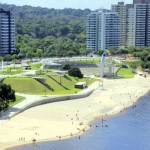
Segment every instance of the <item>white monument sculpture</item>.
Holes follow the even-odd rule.
[[[107,54],[105,50],[103,54],[102,55],[101,59],[100,72],[101,79],[102,78],[105,76],[107,75],[104,73],[104,68],[108,67],[108,72],[107,76],[109,77],[113,77],[117,75],[114,73],[114,65],[112,59],[111,54],[108,50]],[[109,58],[109,62],[105,63],[105,58],[108,54]]]

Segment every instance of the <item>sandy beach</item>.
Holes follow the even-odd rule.
[[[105,80],[107,79],[103,79],[103,88],[101,87],[93,92],[90,96],[82,99],[75,99],[75,100],[52,103],[35,107],[27,110],[21,113],[8,121],[1,123],[0,128],[0,150],[5,149],[12,146],[25,144],[33,141],[31,140],[35,138],[37,142],[45,140],[59,140],[84,133],[86,130],[90,129],[90,122],[95,119],[101,117],[104,119],[109,115],[115,114],[123,110],[129,106],[134,105],[138,98],[147,93],[150,89],[150,77],[145,78],[137,75],[132,79]]]

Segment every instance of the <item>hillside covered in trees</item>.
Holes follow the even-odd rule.
[[[20,54],[24,57],[35,57],[64,56],[68,56],[84,54],[86,53],[86,43],[85,45],[86,37],[85,31],[86,27],[86,17],[90,12],[89,8],[84,10],[67,8],[61,10],[52,8],[52,9],[38,7],[24,6],[19,6],[3,4],[0,4],[0,8],[2,8],[5,10],[9,10],[15,15],[16,19],[16,54]]]

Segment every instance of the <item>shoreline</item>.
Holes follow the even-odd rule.
[[[84,127],[85,131],[84,133],[83,131],[73,134],[72,136],[68,135],[65,136],[60,139],[63,140],[79,136],[87,133],[90,129],[90,125],[91,123],[100,119],[102,119],[103,116],[98,116],[94,118],[92,119],[94,120],[89,121],[85,128]],[[110,118],[117,115],[121,115],[119,114],[122,113],[134,105],[132,104],[128,106],[124,109],[123,108],[119,108],[116,112],[113,111],[117,109],[115,108],[109,112],[107,112],[107,114],[106,118]],[[17,147],[21,146],[24,146],[29,144],[33,144],[33,142],[27,142],[23,144],[19,144],[18,146],[18,143],[13,146],[8,147],[3,150],[8,150],[6,149],[11,150],[9,149]],[[58,138],[53,138],[55,139],[44,139],[37,142],[36,141],[37,145],[39,143],[48,142],[55,141],[59,141]],[[141,98],[143,96],[150,92],[149,90],[148,92],[140,97],[135,101],[135,104],[138,103],[138,102]]]
[[[84,122],[84,124],[82,128],[78,132],[76,131],[70,135],[69,132],[64,132],[65,134],[61,136],[61,139],[65,139],[78,136],[83,134],[90,129],[90,123],[98,119],[107,117],[111,117],[118,114],[135,104],[141,97],[145,95],[149,92],[149,88],[145,88],[150,84],[146,84],[146,87],[142,89],[142,93],[141,91],[137,97],[137,95],[133,97],[129,102],[128,100],[126,104],[125,102],[127,101],[123,101],[124,104],[123,105],[121,104],[116,105],[116,99],[115,101],[114,99],[115,103],[110,103],[112,102],[106,103],[105,97],[104,98],[103,100],[105,101],[104,103],[105,105],[101,107],[103,107],[108,104],[110,111],[103,112],[102,110],[101,113],[99,109],[96,110],[91,113],[87,113],[87,117],[85,114],[82,119]],[[20,142],[20,141],[18,142],[6,142],[0,143],[0,148],[3,149],[8,149],[23,145],[31,144],[33,142],[29,141],[25,142],[24,141]],[[37,140],[37,144],[38,143],[49,141],[52,141],[59,140],[58,137],[52,137],[54,138],[49,138],[41,139]],[[103,94],[105,92],[107,96],[109,91],[102,90],[98,90],[99,93],[99,91],[103,92],[100,94]],[[118,81],[105,81],[108,82],[108,86],[110,82],[120,82]],[[125,82],[129,80],[129,81],[133,79],[124,79]],[[148,78],[146,82],[149,81],[150,83],[150,78]],[[62,102],[65,103],[72,103],[70,102]],[[128,97],[130,96],[126,94],[127,98]],[[119,102],[122,103],[121,100],[121,98]],[[116,95],[119,93],[115,93]],[[120,97],[118,95],[118,98],[120,98]],[[78,102],[80,103],[79,99]],[[142,77],[141,79],[143,80]],[[111,87],[110,89],[112,90]],[[130,92],[132,93],[131,90]],[[105,96],[105,94],[103,95]],[[107,97],[108,99],[108,96]],[[102,109],[103,111],[103,108]]]

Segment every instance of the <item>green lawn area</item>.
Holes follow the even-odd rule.
[[[130,67],[135,68],[139,67],[142,63],[142,61],[140,60],[135,60],[133,61],[123,61],[123,63],[124,63],[130,66]]]
[[[14,89],[16,92],[21,93],[29,94],[40,95],[48,95],[65,94],[72,94],[80,91],[83,89],[80,89],[74,88],[75,83],[80,82],[87,82],[87,85],[89,85],[96,81],[101,81],[97,79],[82,78],[82,79],[75,78],[67,75],[65,77],[53,76],[50,77],[52,78],[48,78],[47,77],[46,82],[47,85],[45,86],[34,79],[30,78],[8,78],[4,79],[3,83],[8,84],[10,84],[13,90]]]
[[[117,75],[124,75],[124,78],[133,78],[135,74],[136,73],[132,72],[132,70],[128,68],[120,68],[117,73]]]
[[[93,58],[89,59],[82,59],[74,60],[71,62],[76,62],[85,63],[92,64],[90,63],[94,64],[99,63],[101,60],[101,58]],[[110,60],[107,58],[106,57],[105,62],[108,62]]]
[[[34,79],[30,78],[8,78],[4,79],[3,83],[10,84],[12,88],[13,89],[17,92],[20,93],[40,95],[50,94],[50,92],[48,88],[47,88],[43,85]]]
[[[43,76],[48,75],[54,74],[52,75],[57,75],[57,73],[50,70],[44,70],[40,69],[35,73],[39,76]]]
[[[10,67],[5,67],[3,72],[0,73],[0,75],[14,75],[19,74],[23,72],[21,67],[10,66],[12,67],[8,66]]]
[[[46,82],[49,86],[53,88],[54,91],[52,91],[52,94],[70,94],[81,91],[81,89],[74,88],[74,85],[78,82],[87,82],[87,85],[89,85],[96,81],[100,81],[96,79],[92,79],[84,78],[80,79],[66,75],[65,77],[52,76],[52,78],[48,78]],[[61,85],[60,83],[61,81]]]
[[[31,64],[31,69],[34,70],[39,70],[42,65],[42,63],[38,63],[36,64]]]
[[[69,94],[77,92],[81,90],[82,89],[75,89],[74,86],[75,82],[65,78],[65,77],[52,76],[52,78],[48,78],[46,82],[51,88],[52,86],[53,91],[51,91],[51,94]],[[61,81],[61,85],[60,83]]]
[[[72,61],[72,62],[76,62],[87,63],[91,63],[95,64],[99,62],[101,60],[92,58],[90,59],[81,59]]]
[[[9,103],[9,106],[13,106],[23,101],[24,99],[25,101],[25,97],[20,96],[16,95],[16,101],[12,102]]]

